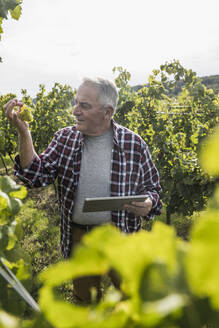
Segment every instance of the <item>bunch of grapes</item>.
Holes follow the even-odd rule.
[[[24,104],[21,109],[21,110],[18,114],[18,118],[23,121],[25,121],[29,123],[32,121],[33,121],[33,116],[31,112],[32,112],[32,108],[31,108]]]

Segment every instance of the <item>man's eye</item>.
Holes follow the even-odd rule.
[[[89,109],[90,107],[90,105],[86,103],[81,103],[81,107],[84,109]]]

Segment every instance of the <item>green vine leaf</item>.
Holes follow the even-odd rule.
[[[209,137],[203,147],[203,149],[201,155],[201,162],[203,167],[205,171],[211,175],[216,176],[218,176],[219,174],[219,164],[218,166],[219,160],[218,146],[219,142],[219,129],[217,129],[213,135]]]
[[[12,10],[10,10],[11,17],[16,20],[17,20],[19,19],[21,15],[22,9],[20,5],[18,5]]]

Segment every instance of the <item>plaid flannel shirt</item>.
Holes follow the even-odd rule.
[[[72,238],[72,224],[74,201],[74,196],[77,189],[80,173],[80,167],[82,155],[83,141],[83,134],[74,127],[66,127],[57,132],[46,150],[38,156],[35,156],[27,168],[22,169],[20,164],[19,155],[15,158],[14,174],[30,188],[46,186],[58,179],[58,191],[60,218],[61,246],[62,253],[65,258],[69,257],[71,252]],[[113,132],[113,147],[111,165],[111,196],[148,195],[152,200],[152,208],[149,214],[144,218],[149,219],[160,214],[162,205],[160,201],[159,193],[161,190],[158,172],[152,160],[148,147],[141,137],[124,127],[117,124],[112,120]],[[121,211],[112,211],[112,223],[125,233],[137,232],[140,228],[142,218],[123,210]]]

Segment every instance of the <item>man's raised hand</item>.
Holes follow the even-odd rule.
[[[18,129],[19,132],[21,132],[28,129],[28,123],[19,119],[18,116],[20,112],[23,105],[24,105],[23,102],[17,100],[17,99],[13,99],[4,105],[4,107],[5,113],[9,120],[11,125]],[[15,107],[18,107],[18,110],[15,110]]]

